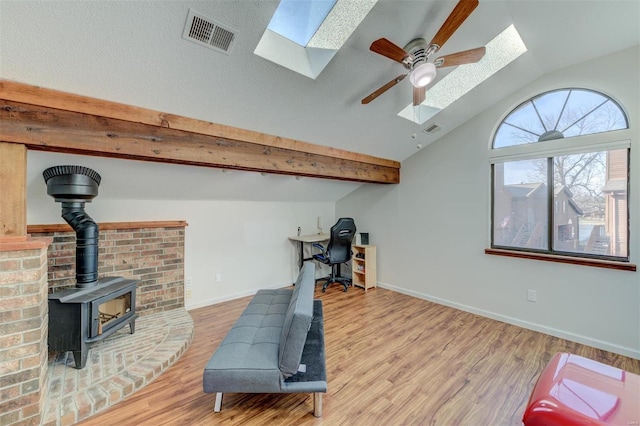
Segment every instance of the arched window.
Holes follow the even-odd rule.
[[[524,102],[508,114],[499,125],[494,135],[490,157],[492,170],[492,248],[621,261],[628,262],[629,224],[628,208],[629,140],[624,140],[625,134],[617,131],[628,129],[628,119],[619,104],[604,94],[588,89],[568,88],[543,93]]]
[[[628,123],[625,115],[620,106],[612,99],[598,92],[584,89],[560,89],[539,95],[525,102],[512,111],[502,122],[495,133],[493,144],[493,148],[499,148],[563,138],[593,134],[628,128]]]

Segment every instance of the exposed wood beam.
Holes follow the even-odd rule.
[[[399,183],[400,162],[279,137],[117,103],[41,88],[0,79],[0,135],[4,141],[26,145],[30,149],[191,165],[265,172],[374,183]]]
[[[26,145],[29,149],[140,160],[265,172],[366,182],[397,183],[399,170],[393,168],[259,144],[115,119],[9,101],[3,101],[0,106],[0,132],[7,141]]]

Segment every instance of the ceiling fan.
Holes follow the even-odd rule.
[[[426,98],[426,86],[436,78],[436,69],[445,67],[478,62],[485,54],[485,46],[438,57],[434,62],[428,62],[429,57],[439,50],[444,44],[470,15],[479,4],[479,0],[460,0],[429,44],[422,38],[417,38],[408,43],[403,49],[385,38],[381,38],[371,43],[370,50],[402,64],[409,71],[398,76],[363,99],[361,104],[367,104],[372,101],[408,76],[413,86],[413,106],[420,105]]]

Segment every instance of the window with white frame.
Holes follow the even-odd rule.
[[[628,129],[628,120],[621,106],[608,96],[593,90],[574,88],[568,88],[543,93],[521,104],[504,118],[495,132],[490,157],[492,172],[492,221],[491,248],[621,261],[628,261],[629,230],[628,221],[629,142],[619,130]]]

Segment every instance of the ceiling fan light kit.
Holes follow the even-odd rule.
[[[437,52],[470,15],[479,4],[479,0],[459,0],[450,15],[442,25],[430,43],[422,38],[416,38],[410,42],[403,48],[384,38],[376,40],[370,45],[370,50],[397,62],[409,70],[409,79],[414,87],[413,100],[413,106],[419,105],[425,101],[426,86],[436,79],[436,68],[445,67],[478,62],[485,55],[485,48],[481,47],[451,54],[438,58],[433,62],[428,62],[429,57]],[[367,104],[401,81],[404,77],[395,79],[373,92],[362,100],[362,104]]]
[[[432,63],[424,63],[414,68],[409,77],[411,82],[414,87],[425,87],[435,79],[436,75],[436,66]]]

